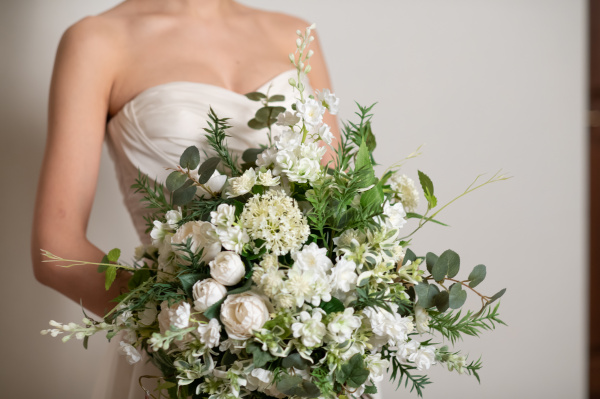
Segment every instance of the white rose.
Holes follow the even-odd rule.
[[[191,250],[195,253],[202,249],[203,249],[203,254],[202,259],[205,261],[210,261],[221,251],[221,244],[214,227],[211,223],[200,221],[190,221],[179,227],[176,232],[171,238],[171,244],[185,244],[188,238],[191,237]]]
[[[209,262],[210,272],[211,276],[218,282],[226,286],[232,286],[240,282],[246,273],[244,264],[239,256],[235,252],[227,251],[223,251],[218,254],[213,261]]]
[[[197,311],[202,312],[206,311],[211,306],[222,299],[226,296],[227,290],[223,285],[213,279],[208,278],[208,279],[197,281],[194,285],[192,289],[194,301],[194,307]]]
[[[436,363],[435,360],[435,348],[432,346],[421,346],[414,354],[409,357],[409,360],[415,363],[417,370],[428,370],[432,365]]]
[[[161,304],[161,310],[158,316],[159,327],[161,334],[162,334],[171,329],[171,326],[181,329],[189,327],[190,309],[190,304],[186,302],[182,302],[178,304],[172,305],[174,306],[169,308],[168,301],[163,301]]]
[[[200,341],[205,344],[209,348],[213,348],[219,345],[220,338],[221,326],[216,318],[210,320],[208,324],[200,323],[197,330],[200,337]]]
[[[269,311],[263,299],[259,296],[250,292],[233,295],[228,296],[221,307],[220,315],[221,320],[230,339],[245,340],[252,337],[254,331],[262,328],[265,322],[269,320]]]

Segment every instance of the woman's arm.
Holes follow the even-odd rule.
[[[120,273],[113,287],[107,292],[104,287],[104,275],[97,272],[94,266],[81,266],[70,268],[62,268],[56,263],[44,263],[39,249],[47,250],[63,258],[96,262],[101,260],[104,253],[87,240],[86,232],[96,187],[110,93],[118,63],[116,47],[118,41],[110,27],[100,17],[88,17],[69,28],[62,37],[56,56],[50,91],[47,141],[38,186],[34,215],[31,249],[34,272],[37,280],[69,297],[100,316],[115,305],[109,302],[127,287],[127,273]]]

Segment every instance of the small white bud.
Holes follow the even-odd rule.
[[[300,69],[304,69],[304,64],[301,60],[298,64],[298,66]]]
[[[296,44],[299,49],[302,45],[302,41],[299,37],[296,41]]]
[[[59,328],[62,327],[62,324],[57,322],[53,320],[52,319],[49,323],[50,326],[57,327]]]
[[[314,30],[316,27],[316,23],[314,23],[310,25],[309,28],[310,30]]]
[[[308,74],[311,70],[311,65],[308,65],[305,69],[305,73],[306,73]]]
[[[70,340],[71,338],[71,336],[70,335],[66,335],[68,336],[64,336],[62,339],[63,344],[64,343]]]
[[[296,33],[299,37],[300,36],[302,35],[302,32],[299,30],[297,30]]]
[[[288,81],[288,83],[292,86],[296,86],[296,82],[294,78],[290,78]]]
[[[312,49],[310,50],[309,51],[306,58],[308,59],[311,58],[314,53],[314,52]]]
[[[85,336],[85,333],[83,332],[77,332],[75,336],[77,340],[83,340]]]
[[[295,58],[293,53],[290,53],[289,56],[290,61],[293,63],[295,63]]]
[[[314,41],[314,37],[312,36],[309,37],[309,42],[310,42]]]
[[[43,330],[39,332],[41,333],[39,334],[43,335],[47,335],[49,332],[49,330]]]

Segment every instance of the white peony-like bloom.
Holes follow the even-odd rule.
[[[190,221],[179,227],[176,232],[171,238],[171,244],[185,244],[188,238],[191,238],[191,249],[195,254],[201,249],[203,249],[202,259],[205,261],[210,261],[221,251],[221,244],[214,227],[211,223],[200,221]]]
[[[415,353],[410,356],[408,360],[414,362],[418,370],[429,370],[432,365],[436,363],[435,360],[435,348],[432,346],[421,346]]]
[[[208,279],[200,280],[195,283],[192,290],[194,301],[194,307],[197,311],[202,312],[206,311],[211,306],[225,297],[227,293],[225,286],[213,279],[209,278]]]
[[[160,245],[164,239],[167,234],[168,229],[168,225],[157,220],[153,222],[153,227],[150,233],[150,235],[153,240],[153,245]]]
[[[338,292],[335,294],[343,293],[347,293],[356,287],[358,275],[356,272],[356,263],[342,258],[338,260],[338,261],[331,271],[330,281],[333,289]]]
[[[293,323],[291,327],[295,338],[300,338],[303,345],[309,348],[315,347],[321,344],[327,332],[325,324],[321,321],[324,313],[322,309],[316,308],[313,311],[312,317],[306,310],[300,313],[298,322]]]
[[[181,329],[187,328],[189,325],[190,313],[191,309],[190,304],[186,302],[182,302],[169,307],[168,301],[163,301],[160,306],[161,310],[158,316],[159,328],[162,335],[173,327]]]
[[[247,232],[252,240],[264,240],[266,249],[276,255],[284,255],[299,248],[308,238],[310,231],[306,218],[299,209],[295,200],[280,191],[271,190],[264,194],[252,196],[244,206],[243,212],[240,216],[240,224]]]
[[[397,203],[393,205],[386,203],[384,206],[383,214],[387,216],[385,220],[385,225],[390,229],[398,229],[402,228],[407,221],[405,218],[406,217],[406,213],[402,204],[403,203]]]
[[[327,302],[331,300],[331,287],[325,274],[318,270],[313,270],[303,271],[296,267],[293,267],[288,273],[288,279],[285,283],[285,290],[294,297],[298,307],[302,306],[304,302],[308,302],[317,307],[322,301]]]
[[[211,276],[219,283],[225,286],[232,286],[240,282],[246,273],[244,264],[240,257],[237,253],[229,251],[222,251],[209,264]]]
[[[128,362],[132,365],[140,361],[141,360],[141,356],[137,349],[131,345],[125,342],[122,341],[118,343],[120,344],[119,351],[122,355],[126,356]]]
[[[265,267],[263,275],[261,276],[258,284],[261,290],[268,296],[272,298],[281,292],[284,282],[283,278],[284,272],[280,270],[276,267]]]
[[[221,242],[224,248],[228,250],[233,251],[237,253],[242,253],[244,246],[251,240],[246,231],[246,230],[237,225],[232,226],[225,230],[221,229],[218,230],[218,235]]]
[[[266,172],[258,172],[257,183],[260,185],[267,187],[271,187],[279,185],[280,181],[280,177],[278,176],[273,176],[271,170],[267,170]]]
[[[296,101],[296,115],[302,118],[305,124],[311,126],[317,125],[322,122],[323,117],[325,110],[325,108],[322,103],[314,99],[308,98],[303,104],[300,100]]]
[[[289,129],[284,131],[279,135],[275,139],[275,145],[279,151],[290,151],[292,152],[301,145],[302,141],[302,135]]]
[[[331,127],[324,123],[323,124],[319,126],[314,128],[313,133],[317,135],[324,141],[328,144],[332,143],[334,138],[335,138],[330,128]]]
[[[148,326],[152,325],[156,320],[158,313],[157,307],[157,303],[153,301],[150,301],[145,304],[144,310],[138,312],[139,323]]]
[[[202,198],[212,198],[213,194],[217,194],[222,192],[224,186],[227,180],[227,176],[221,174],[215,170],[213,174],[207,182],[201,186],[197,186],[196,195]],[[191,178],[198,181],[199,177],[198,170],[189,171]]]
[[[429,331],[429,316],[427,311],[422,307],[417,305],[414,309],[415,317],[415,326],[420,335]]]
[[[258,156],[256,163],[257,167],[267,167],[271,166],[275,162],[277,154],[278,153],[277,148],[271,147],[265,150],[261,153]]]
[[[320,248],[316,243],[312,243],[304,246],[301,251],[292,252],[292,257],[295,261],[294,266],[303,271],[318,270],[324,273],[330,270],[333,265],[327,254],[327,248]]]
[[[238,294],[228,296],[221,307],[220,314],[222,322],[230,339],[245,340],[252,337],[254,331],[259,330],[269,319],[269,311],[263,299],[255,293],[249,292]]]
[[[384,309],[377,307],[368,307],[363,310],[363,314],[368,318],[371,326],[371,330],[374,335],[371,339],[371,343],[374,347],[378,348],[387,343],[394,346],[407,340],[409,334],[413,331],[414,327],[412,320],[408,317],[403,317],[397,313],[397,305],[390,304],[393,314]]]
[[[246,170],[242,176],[230,178],[227,183],[226,194],[226,198],[231,198],[246,194],[246,193],[250,192],[256,183],[256,173],[253,168]]]
[[[177,227],[182,218],[182,215],[180,210],[170,210],[165,213],[166,223],[169,228],[175,230]]]
[[[374,382],[378,382],[382,381],[384,377],[386,372],[390,365],[390,362],[386,359],[381,359],[381,352],[376,354],[367,356],[365,360],[366,365],[370,372],[369,378]]]
[[[329,337],[335,342],[342,343],[348,340],[352,337],[353,332],[361,326],[362,322],[360,317],[354,315],[354,308],[350,307],[344,310],[344,312],[338,313],[332,318],[327,327],[329,333]]]
[[[419,194],[415,185],[414,181],[405,175],[400,175],[395,172],[389,180],[390,187],[394,193],[395,198],[402,203],[405,209],[409,212],[415,212],[419,203]]]
[[[284,111],[286,112],[279,113],[277,117],[277,120],[276,124],[280,126],[293,126],[297,124],[300,120],[300,118],[293,113],[289,111]]]
[[[211,218],[211,222],[216,228],[217,232],[222,230],[226,230],[230,227],[234,225],[235,221],[235,207],[232,205],[224,204],[220,204],[215,211],[210,212]]]
[[[213,348],[219,345],[220,338],[221,326],[217,319],[215,318],[210,320],[207,324],[201,323],[198,326],[197,330],[199,335],[200,341],[204,344],[209,348]]]
[[[283,170],[286,174],[290,181],[294,182],[301,183],[313,182],[319,179],[322,175],[322,171],[321,166],[319,161],[315,159],[301,158],[291,166]]]
[[[317,93],[317,98],[323,105],[323,106],[327,108],[332,115],[338,114],[340,99],[335,96],[335,94],[331,93],[329,89],[325,89],[322,91]]]

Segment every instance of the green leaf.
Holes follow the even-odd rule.
[[[369,374],[369,370],[365,366],[363,358],[361,354],[357,353],[346,363],[339,368],[336,373],[336,379],[339,383],[347,385],[354,388],[358,388],[367,381]]]
[[[363,208],[375,208],[380,207],[385,199],[382,186],[378,184],[373,187],[361,195],[360,199],[360,203]]]
[[[174,172],[170,173],[166,180],[166,188],[171,192],[172,192],[183,186],[187,179],[187,175],[182,173],[178,171],[172,171]]]
[[[203,315],[208,319],[218,318],[220,314],[220,310],[221,306],[225,299],[226,298],[224,298],[212,305],[203,312]]]
[[[135,271],[132,276],[128,282],[128,287],[130,291],[133,290],[138,287],[150,278],[150,270],[146,268],[142,268]]]
[[[328,314],[334,313],[337,312],[343,312],[345,308],[344,304],[338,299],[334,297],[333,296],[329,302],[321,302],[319,306],[322,309]]]
[[[274,95],[270,97],[269,97],[267,101],[270,102],[280,102],[285,101],[285,96],[283,95]]]
[[[110,263],[110,262],[107,255],[104,255],[100,263],[102,263],[102,265],[99,265],[97,269],[98,274],[99,273],[103,273],[109,266],[105,265],[106,264]]]
[[[439,282],[443,280],[447,275],[450,279],[458,273],[460,265],[460,259],[457,253],[451,250],[445,250],[439,257],[432,268],[431,273],[435,280]]]
[[[187,296],[193,298],[192,289],[195,283],[199,281],[210,277],[209,275],[198,273],[190,273],[184,274],[178,277],[182,285],[182,287]]]
[[[449,307],[453,309],[458,309],[463,306],[466,300],[467,296],[467,292],[462,289],[462,285],[459,283],[455,283],[450,287],[449,294]]]
[[[449,225],[434,219],[426,218],[424,216],[417,213],[411,212],[407,212],[406,217],[406,219],[414,219],[412,218],[420,219],[424,219],[437,224],[448,227]]]
[[[246,345],[246,350],[253,358],[253,364],[255,368],[261,368],[270,362],[274,361],[277,358],[269,353],[270,352],[263,351],[260,344],[253,342]]]
[[[402,265],[404,265],[408,263],[408,261],[414,262],[417,258],[416,254],[409,248],[407,250],[406,248],[405,256],[403,260]]]
[[[431,284],[431,285],[424,283],[420,283],[415,286],[415,291],[417,294],[418,300],[417,304],[425,309],[433,307],[435,304],[435,298],[440,292],[439,288],[435,285]]]
[[[200,162],[200,156],[198,148],[195,146],[190,146],[184,151],[180,158],[180,163],[181,167],[186,169],[193,170],[197,168]]]
[[[268,107],[263,107],[258,110],[255,115],[255,119],[259,122],[263,123],[267,125],[271,125],[275,121],[278,114],[285,111],[285,108],[280,106],[272,107],[274,106],[266,106]]]
[[[277,383],[276,388],[282,393],[289,396],[296,396],[308,398],[315,398],[320,397],[321,393],[318,387],[313,383],[309,381],[305,380],[300,376],[296,376],[284,375]]]
[[[290,369],[293,367],[300,370],[304,370],[308,368],[311,364],[311,362],[304,358],[297,352],[289,355],[283,359],[282,364],[284,368]]]
[[[374,173],[373,168],[371,161],[371,155],[365,142],[363,140],[356,155],[355,162],[355,170],[365,169],[369,171],[369,175],[365,183],[365,187],[373,184],[374,177]]]
[[[83,340],[83,345],[84,349],[88,350],[86,349],[88,349],[89,336],[86,335]]]
[[[437,295],[435,297],[435,305],[439,311],[443,313],[444,312],[449,308],[449,295],[448,291],[442,291]]]
[[[251,92],[244,95],[249,99],[253,101],[259,101],[262,99],[267,98],[265,94],[258,92]]]
[[[438,256],[433,253],[429,252],[428,252],[425,257],[427,270],[430,272],[428,273],[432,273],[433,266],[434,266],[438,259]]]
[[[110,250],[107,256],[109,262],[118,262],[121,252],[121,250],[117,248],[113,248],[115,249]]]
[[[253,282],[251,278],[248,278],[246,282],[241,286],[230,291],[228,291],[227,295],[231,295],[238,294],[248,291],[251,289],[252,282]]]
[[[267,126],[267,124],[263,122],[261,122],[256,119],[251,119],[248,123],[247,125],[251,128],[256,130],[260,130],[266,128]]]
[[[469,283],[469,287],[473,288],[480,284],[485,278],[486,276],[486,266],[482,264],[476,266],[475,267],[468,277]]]
[[[245,162],[250,163],[254,163],[257,161],[258,155],[259,155],[265,150],[261,148],[250,148],[246,150],[245,150],[242,156],[242,160]]]
[[[105,271],[105,289],[108,291],[112,285],[116,278],[117,268],[115,267],[108,267]]]
[[[370,153],[371,153],[375,150],[376,146],[376,140],[375,136],[372,131],[372,129],[371,122],[367,122],[365,128],[366,126],[367,131],[366,136],[366,141],[367,147]]]
[[[378,393],[377,387],[374,385],[369,385],[365,387],[365,389],[364,393],[369,395],[373,395]]]
[[[182,206],[192,201],[196,193],[196,186],[192,185],[193,181],[189,180],[183,186],[176,190],[172,194],[172,201],[175,206]]]
[[[420,171],[418,171],[419,180],[425,196],[428,202],[430,208],[434,208],[437,204],[437,199],[434,194],[434,188],[433,184],[431,180],[427,175]]]
[[[488,301],[488,305],[494,302],[504,295],[505,291],[506,293],[506,287],[495,294],[491,297],[489,303]]]
[[[198,172],[199,176],[198,181],[200,184],[204,184],[208,182],[213,175],[217,167],[222,160],[218,157],[212,157],[205,161],[200,167]]]

